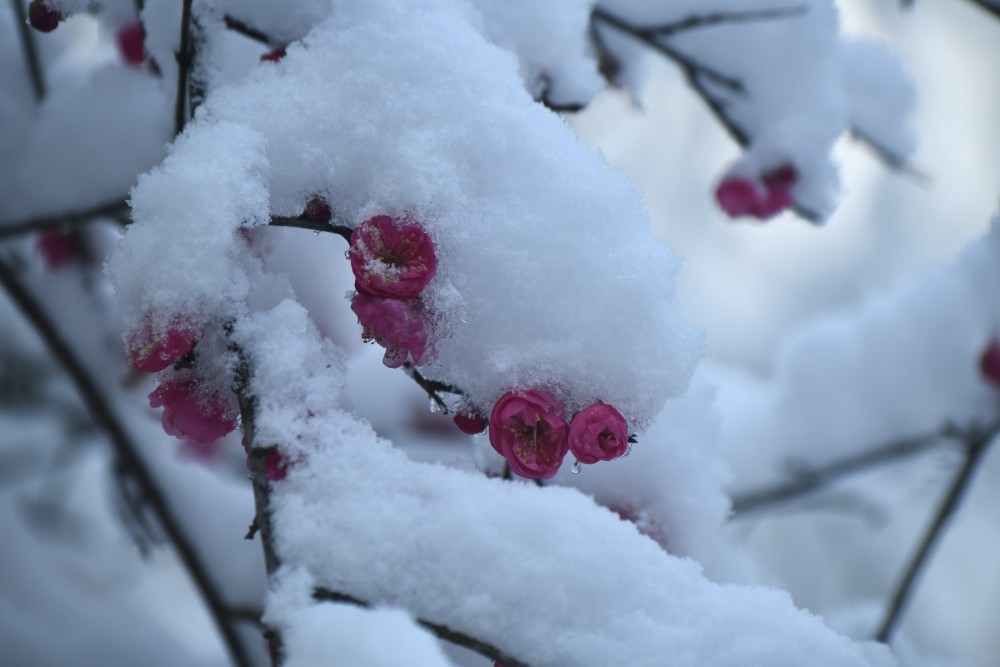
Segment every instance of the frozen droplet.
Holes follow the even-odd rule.
[[[313,230],[313,232],[314,236],[318,236],[320,235],[320,231],[316,230]]]
[[[573,474],[579,474],[582,470],[582,465],[579,461],[575,461],[572,465],[571,470]]]
[[[633,445],[632,443],[628,443],[625,451],[623,455],[625,457],[629,456],[632,450]]]

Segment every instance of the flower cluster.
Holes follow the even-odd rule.
[[[551,392],[540,390],[508,392],[494,406],[489,421],[489,436],[492,447],[507,460],[513,472],[523,477],[535,479],[548,479],[555,475],[567,453],[571,451],[580,463],[587,464],[615,459],[628,453],[629,436],[626,420],[615,408],[604,403],[596,403],[575,414],[570,422],[565,421],[565,407]]]
[[[424,308],[419,296],[436,272],[437,260],[433,243],[422,227],[402,219],[379,215],[360,224],[352,233],[348,255],[355,278],[356,293],[352,300],[351,307],[363,328],[363,340],[373,341],[385,348],[383,364],[396,369],[409,359],[415,366],[426,362],[430,347]]]
[[[790,165],[784,165],[764,173],[757,180],[737,175],[730,175],[724,178],[716,190],[716,198],[721,208],[731,217],[748,216],[763,220],[770,219],[793,204],[790,191],[798,179],[797,171]]]

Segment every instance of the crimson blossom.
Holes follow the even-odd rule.
[[[418,225],[385,215],[380,215],[371,218],[355,228],[351,236],[349,256],[358,292],[374,296],[398,298],[416,298],[436,273],[437,261],[433,242],[424,230]]]
[[[489,436],[492,447],[505,458],[514,472],[522,477],[534,479],[548,479],[556,474],[568,450],[568,425],[563,417],[564,407],[551,392],[539,390],[505,393],[495,404],[489,420]]]

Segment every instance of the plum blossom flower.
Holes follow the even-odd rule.
[[[979,361],[979,367],[981,375],[984,379],[995,387],[1000,388],[1000,340],[993,338],[988,344],[981,354]]]
[[[140,67],[145,61],[146,56],[145,49],[145,32],[141,23],[135,22],[121,27],[116,34],[116,39],[119,50],[127,64],[134,67]]]
[[[323,223],[329,223],[332,218],[332,210],[329,203],[322,197],[316,196],[309,199],[305,206],[301,217],[310,220]]]
[[[33,0],[29,3],[28,12],[29,24],[34,29],[44,33],[49,33],[56,29],[64,16],[58,11],[49,6],[42,0]]]
[[[386,349],[383,362],[389,368],[398,368],[409,358],[416,367],[425,362],[428,351],[428,337],[418,302],[414,300],[404,300],[372,296],[358,292],[352,299],[351,307],[363,328],[363,338],[366,342],[372,340]]]
[[[453,418],[454,424],[463,432],[470,435],[476,435],[483,432],[487,426],[487,420],[480,415],[476,414],[458,413]]]
[[[523,477],[535,479],[548,479],[556,474],[568,450],[568,426],[562,415],[565,408],[552,393],[539,390],[508,392],[496,402],[489,420],[489,436],[492,447],[507,460],[514,472]]]
[[[148,397],[152,408],[164,408],[160,423],[166,433],[201,446],[210,445],[236,428],[236,415],[226,403],[218,396],[203,397],[199,395],[195,382],[189,378],[179,377],[162,382]]]
[[[419,225],[406,223],[400,219],[380,215],[369,219],[357,227],[352,234],[350,245],[349,256],[356,281],[356,289],[360,292],[374,296],[402,298],[417,297],[436,273],[437,260],[433,243],[425,231]]]
[[[608,461],[624,455],[628,449],[628,428],[624,417],[612,406],[600,402],[592,405],[576,414],[569,427],[569,447],[576,459],[584,464],[591,464],[600,461]]]
[[[72,234],[50,228],[39,235],[36,246],[37,251],[41,255],[49,269],[57,269],[73,263],[77,257],[77,251]]]
[[[128,338],[125,348],[126,357],[130,366],[142,372],[151,373],[163,370],[171,365],[188,353],[197,341],[198,335],[195,328],[189,323],[177,318],[166,331],[155,330],[149,325],[131,333]]]
[[[726,176],[716,190],[716,198],[721,208],[731,217],[749,216],[764,220],[770,219],[793,204],[790,190],[799,177],[796,171],[791,165],[783,165],[775,169],[762,174],[759,181],[742,176],[734,175]]]

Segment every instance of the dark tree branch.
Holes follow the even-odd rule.
[[[36,101],[41,102],[46,94],[46,88],[44,76],[35,46],[34,36],[28,23],[23,0],[11,0],[23,50],[25,63],[29,73]]]
[[[980,436],[977,429],[960,429],[952,425],[947,425],[938,432],[896,441],[874,448],[815,469],[798,471],[792,481],[771,487],[738,495],[733,498],[733,514],[738,517],[784,502],[817,492],[847,476],[926,451],[946,441],[969,442]]]
[[[65,341],[41,306],[4,261],[0,259],[0,283],[23,315],[33,326],[53,356],[67,372],[96,424],[106,433],[122,466],[132,476],[195,583],[225,643],[234,663],[240,667],[250,667],[252,663],[234,630],[227,620],[225,605],[194,548],[175,516],[157,482],[140,455],[138,448],[121,424],[94,378]]]
[[[991,14],[996,18],[1000,19],[1000,6],[987,0],[967,0],[984,11],[985,11]]]
[[[660,37],[668,37],[689,30],[722,25],[754,22],[782,18],[796,17],[804,15],[809,9],[805,6],[796,6],[792,7],[778,8],[741,12],[717,12],[699,15],[693,15],[675,22],[654,27],[646,27],[641,30],[645,32],[654,34]]]
[[[73,226],[103,217],[109,217],[117,220],[121,216],[128,216],[129,208],[127,201],[118,199],[94,207],[83,211],[69,213],[48,217],[8,223],[0,222],[0,240],[4,239],[54,228]]]
[[[244,36],[250,39],[269,46],[273,45],[273,41],[267,34],[228,14],[223,17],[226,28]]]
[[[447,413],[450,409],[440,395],[441,392],[447,393],[460,396],[464,393],[458,388],[448,384],[426,378],[409,362],[404,362],[403,367],[406,372],[428,395],[440,409],[443,413]]]
[[[989,446],[997,436],[1000,426],[996,424],[991,428],[976,432],[963,441],[965,449],[965,461],[948,490],[918,548],[905,571],[893,595],[885,617],[875,637],[877,641],[888,642],[911,596],[918,577],[926,565],[930,554],[941,537],[945,527],[960,505],[975,472]]]
[[[316,232],[334,233],[342,237],[349,242],[353,231],[350,227],[323,222],[318,221],[303,217],[272,216],[269,222],[269,226],[297,228],[309,230]]]
[[[501,664],[505,667],[529,667],[529,665],[506,654],[496,647],[492,645],[460,632],[453,630],[447,626],[422,619],[416,618],[416,622],[436,636],[449,642],[464,647]],[[366,608],[371,607],[371,603],[352,596],[322,588],[314,590],[313,596],[315,600],[350,604]]]
[[[255,508],[254,526],[261,539],[266,571],[269,578],[279,569],[281,562],[275,549],[271,507],[270,503],[271,487],[266,472],[266,457],[275,447],[263,448],[255,446],[256,430],[257,400],[251,389],[252,374],[249,361],[245,353],[232,339],[232,324],[227,324],[226,329],[230,351],[234,353],[237,361],[234,371],[234,389],[240,408],[241,422],[248,453],[251,461],[251,478],[253,489]],[[265,626],[264,633],[267,640],[273,667],[277,667],[284,662],[284,647],[282,637],[276,628]]]
[[[191,28],[192,0],[183,0],[180,33],[180,43],[179,50],[174,54],[178,65],[178,74],[175,107],[175,136],[181,133],[187,120],[190,71],[193,65],[194,57],[191,36]]]

